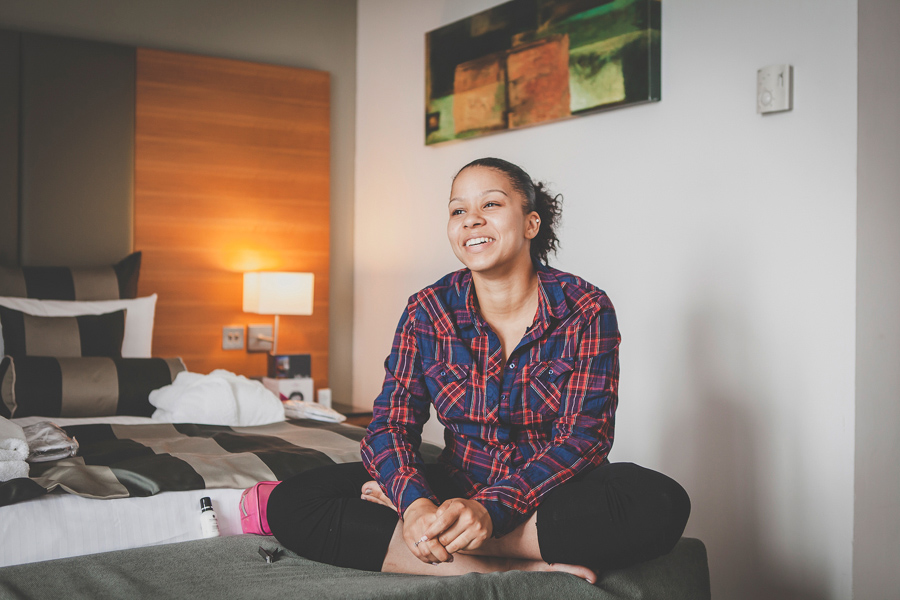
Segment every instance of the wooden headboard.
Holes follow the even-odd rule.
[[[329,195],[329,73],[144,49],[138,49],[135,136],[135,248],[144,251],[139,294],[159,293],[154,340],[154,355],[183,357],[190,370],[204,373],[220,367],[250,376],[265,375],[266,355],[221,350],[223,325],[271,324],[274,317],[242,313],[242,272],[260,270],[302,271],[315,273],[314,315],[281,317],[279,353],[311,353],[316,388],[328,385]]]
[[[312,354],[316,387],[328,386],[329,196],[329,75],[324,72],[175,53],[0,29],[0,151],[0,264],[84,266],[115,263],[134,249],[144,251],[139,294],[159,293],[153,353],[159,357],[181,356],[192,371],[203,372],[222,367],[251,377],[266,374],[266,355],[221,350],[223,325],[271,324],[274,317],[242,313],[242,272],[256,270],[312,271],[316,278],[313,316],[281,318],[279,351]]]

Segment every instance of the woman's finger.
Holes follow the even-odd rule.
[[[426,546],[429,554],[432,559],[428,562],[446,562],[452,559],[452,555],[436,540],[432,539],[420,544],[420,546]]]
[[[444,555],[449,556],[440,544],[434,540],[428,540],[423,537],[412,545],[411,549],[414,555],[422,561],[428,563],[433,563],[444,562]]]
[[[423,534],[429,539],[436,538],[450,528],[457,522],[461,508],[457,503],[446,507],[443,506],[438,509],[439,516],[429,526]]]
[[[443,533],[439,535],[437,539],[449,553],[455,553],[461,550],[471,550],[480,547],[484,541],[488,537],[488,533],[477,520],[468,520],[463,516],[457,521],[455,525]]]
[[[445,545],[444,544],[445,551],[451,554],[467,549],[472,540],[470,538],[467,532],[464,531]]]

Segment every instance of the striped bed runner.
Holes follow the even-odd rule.
[[[64,427],[68,435],[75,438],[80,444],[78,456],[53,462],[31,464],[30,479],[14,479],[0,484],[0,507],[37,497],[57,489],[84,497],[104,499],[151,496],[160,492],[218,488],[247,488],[259,481],[283,480],[305,470],[320,466],[361,460],[359,444],[365,433],[364,429],[349,425],[293,420],[264,426],[242,427],[184,424],[113,425],[109,424],[76,425]],[[421,450],[425,462],[434,462],[441,451],[437,446],[423,443]]]

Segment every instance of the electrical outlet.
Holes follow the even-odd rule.
[[[222,346],[223,350],[244,350],[244,327],[223,327],[223,331]]]

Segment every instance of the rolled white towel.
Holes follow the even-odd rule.
[[[157,421],[176,423],[192,423],[233,426],[248,426],[261,425],[284,421],[284,409],[280,400],[260,383],[224,370],[216,370],[207,375],[185,372],[179,373],[172,384],[151,392],[148,400],[156,408],[151,418]]]
[[[279,398],[258,381],[252,380],[225,370],[219,369],[211,372],[209,376],[222,378],[229,383],[235,397],[237,408],[237,426],[252,426],[283,422],[285,418],[284,408]]]
[[[20,426],[0,416],[0,462],[25,461],[29,455],[29,449],[24,432]]]
[[[157,421],[175,423],[193,423],[230,426],[238,424],[237,404],[232,389],[228,382],[222,379],[184,371],[178,374],[172,384],[153,391],[149,395],[149,402],[158,409],[150,417]]]
[[[27,462],[19,460],[14,460],[12,461],[0,461],[0,482],[4,482],[12,479],[28,477],[30,465]]]

